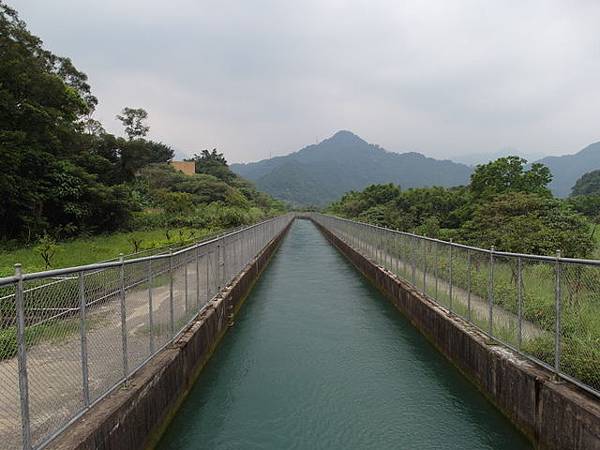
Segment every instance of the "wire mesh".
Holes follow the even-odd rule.
[[[124,377],[123,368],[122,335],[120,312],[120,268],[116,267],[89,273],[85,276],[86,306],[87,344],[90,400],[94,401],[100,397],[120,380]]]
[[[522,304],[521,349],[525,352],[551,367],[555,364],[556,300],[555,296],[556,280],[556,268],[554,263],[526,258],[522,258]]]
[[[518,347],[518,331],[519,327],[518,306],[518,261],[514,258],[502,256],[494,256],[492,295],[492,330],[493,336],[514,347]]]
[[[170,339],[170,285],[169,262],[168,258],[152,261],[153,272],[151,285],[152,301],[152,326],[149,331],[152,337],[153,344],[155,351],[168,343]]]
[[[150,347],[148,297],[148,280],[147,265],[144,261],[126,265],[124,268],[126,282],[125,297],[126,334],[127,344],[128,369],[132,371],[139,367],[150,355],[149,351]]]
[[[560,370],[572,377],[578,379],[600,391],[600,268],[576,264],[561,264],[561,283],[560,290],[561,294],[560,323]]]
[[[62,429],[75,417],[122,382],[189,324],[207,302],[263,249],[264,245],[282,231],[294,215],[285,215],[179,251],[150,257],[127,259],[106,264],[61,270],[61,275],[32,274],[23,281],[23,290],[18,290],[14,277],[0,280],[0,440],[5,448],[22,448],[22,430],[27,429],[32,448],[37,448]],[[25,356],[19,359],[18,352],[17,292],[22,292]],[[28,415],[21,411],[19,366],[25,369],[21,374],[28,384]]]
[[[80,352],[80,331],[78,277],[74,274],[57,288],[36,290],[28,290],[30,283],[24,281],[25,337],[27,352],[27,363],[29,394],[29,408],[31,420],[31,436],[33,445],[40,444],[49,432],[64,425],[83,406],[81,377],[72,375],[81,373]]]
[[[470,277],[472,273],[472,258],[470,253],[465,249],[458,247],[451,247],[452,252],[451,256],[452,278],[452,300],[450,303],[449,288],[442,292],[448,292],[448,306],[456,314],[470,321],[474,307],[481,305],[482,301],[479,297],[473,295],[470,283]],[[448,268],[448,277],[443,283],[449,283],[450,277]],[[450,254],[450,248],[444,251]],[[448,264],[450,268],[450,262]]]
[[[17,352],[17,329],[15,303],[15,289],[13,284],[0,289],[2,297],[0,305],[0,377],[1,381],[0,386],[0,441],[9,448],[16,448],[21,446],[21,414],[19,396],[19,386]]]

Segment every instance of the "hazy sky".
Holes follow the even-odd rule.
[[[115,116],[123,106],[144,107],[149,113],[152,138],[168,143],[185,153],[216,147],[231,161],[249,161],[291,152],[342,129],[349,129],[369,141],[395,151],[418,151],[437,157],[493,151],[505,147],[549,154],[572,153],[600,138],[600,0],[507,0],[456,0],[418,1],[380,0],[352,1],[308,0],[297,1],[271,0],[208,1],[192,0],[7,0],[53,52],[71,57],[77,67],[86,73],[100,102],[96,115],[110,132],[121,132]]]

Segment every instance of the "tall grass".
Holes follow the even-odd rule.
[[[90,237],[77,238],[59,243],[58,248],[52,264],[52,268],[60,268],[93,263],[117,258],[120,253],[127,254],[133,253],[134,249],[130,240],[132,235],[141,240],[141,249],[164,247],[170,245],[177,246],[180,242],[182,237],[186,242],[190,240],[190,235],[195,240],[199,240],[223,230],[219,228],[202,228],[198,229],[186,228],[169,229],[169,240],[164,229],[158,229],[130,232],[121,232]],[[29,246],[16,249],[0,249],[0,276],[8,276],[14,274],[14,263],[21,263],[24,271],[29,272],[41,271],[46,269],[44,262],[36,251],[35,246]]]

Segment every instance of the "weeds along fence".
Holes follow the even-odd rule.
[[[293,214],[287,214],[164,254],[129,258],[89,265],[27,274],[17,264],[15,276],[0,279],[0,439],[3,448],[41,448],[87,409],[123,383],[159,351],[175,339],[204,308],[206,304],[237,276],[293,219]]]
[[[244,228],[244,226],[240,226],[217,233],[211,234],[199,240],[192,240],[176,241],[170,246],[165,246],[149,248],[133,253],[120,256],[109,260],[101,261],[102,262],[114,262],[119,261],[121,257],[126,260],[162,254],[167,254],[171,251],[177,251],[183,249],[192,245],[196,245],[213,240],[225,235],[233,233]],[[28,290],[28,295],[35,295],[32,291],[39,290],[46,290],[53,289],[59,292],[64,291],[66,285],[73,282],[75,278],[71,275],[59,275],[52,277],[42,278],[31,284]],[[0,286],[0,325],[6,320],[10,320],[10,317],[14,317],[14,310],[10,305],[14,303],[14,285],[7,285],[5,286]],[[33,319],[33,314],[27,318]],[[0,350],[0,360],[3,354]],[[58,315],[61,311],[56,309]],[[8,318],[4,317],[7,313]]]
[[[356,250],[397,275],[436,302],[477,327],[493,339],[554,372],[557,377],[568,380],[600,398],[600,261],[563,258],[558,251],[554,257],[510,253],[467,246],[388,229],[335,217],[313,213],[312,218]]]

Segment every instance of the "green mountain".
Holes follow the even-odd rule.
[[[243,177],[254,181],[257,187],[277,198],[298,205],[325,205],[337,199],[350,190],[361,190],[371,184],[392,182],[404,188],[430,186],[451,186],[467,184],[472,170],[469,166],[446,160],[438,160],[413,152],[401,154],[387,151],[379,146],[368,143],[349,131],[340,131],[331,137],[317,144],[308,146],[291,154],[246,164],[232,164],[231,169]]]
[[[600,141],[586,147],[577,153],[568,155],[558,156],[551,156],[543,158],[537,161],[547,166],[551,171],[553,175],[553,180],[549,186],[554,194],[559,197],[566,197],[571,193],[571,189],[582,175],[596,169],[600,169]]]

